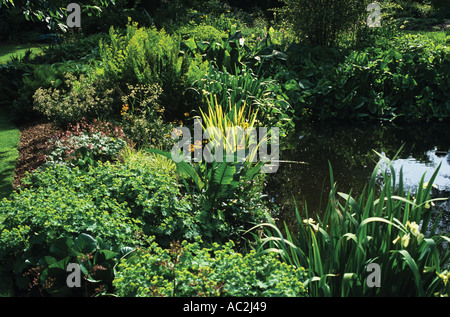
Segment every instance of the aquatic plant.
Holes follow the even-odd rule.
[[[438,234],[436,230],[441,214],[432,221],[431,202],[444,198],[429,199],[438,168],[426,184],[422,178],[414,196],[408,191],[404,193],[401,169],[398,184],[391,164],[386,170],[379,169],[384,162],[391,162],[383,156],[375,168],[365,189],[359,198],[353,198],[351,192],[347,194],[338,191],[330,164],[331,190],[329,194],[327,208],[322,218],[313,219],[308,216],[307,205],[303,214],[296,208],[298,231],[293,233],[286,225],[284,235],[272,219],[254,228],[252,232],[257,242],[257,250],[261,252],[276,252],[288,263],[298,267],[305,267],[310,275],[306,283],[311,296],[447,296],[450,290],[447,282],[450,251],[444,247],[450,240],[448,234]],[[264,228],[265,235],[261,238],[256,235],[256,228]],[[369,274],[373,267],[378,267],[377,272]],[[377,175],[381,175],[382,185],[377,184],[379,180]]]

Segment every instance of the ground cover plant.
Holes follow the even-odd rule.
[[[11,149],[12,157],[0,156],[0,168],[10,172],[16,156],[17,129],[6,125],[7,118],[19,125],[35,121],[50,123],[62,132],[49,136],[39,159],[43,164],[25,175],[16,191],[2,190],[5,199],[0,201],[0,293],[10,296],[285,296],[292,297],[341,296],[449,296],[448,233],[437,233],[437,220],[431,214],[433,180],[418,183],[418,192],[404,192],[401,178],[394,180],[395,171],[376,168],[368,179],[366,190],[358,197],[337,191],[330,162],[331,188],[324,217],[311,220],[307,210],[294,210],[298,223],[298,233],[275,223],[280,209],[265,196],[266,177],[261,159],[252,162],[249,138],[242,144],[226,133],[226,128],[280,128],[280,137],[264,140],[271,144],[281,141],[280,148],[303,124],[333,120],[355,124],[375,122],[402,124],[435,122],[449,124],[450,63],[445,10],[439,1],[381,1],[382,27],[370,29],[366,24],[368,1],[350,1],[351,6],[344,6],[344,1],[229,1],[225,6],[218,1],[92,1],[83,5],[83,14],[91,13],[82,29],[62,33],[66,12],[59,2],[45,1],[47,10],[40,12],[34,2],[0,1],[0,15],[15,3],[25,6],[26,13],[59,35],[45,35],[59,40],[46,46],[39,55],[28,53],[11,59],[3,53],[0,66],[0,105],[5,123],[0,128],[0,152]],[[246,155],[242,162],[179,160],[177,155],[196,156],[205,147],[222,140],[235,157],[240,149]],[[174,146],[182,135],[181,128],[193,129],[200,118],[202,133],[216,128],[219,133],[200,141],[189,138],[189,149],[173,153]],[[367,267],[377,262],[382,268],[381,288],[367,286]],[[81,268],[81,287],[68,287],[66,269],[71,263]]]

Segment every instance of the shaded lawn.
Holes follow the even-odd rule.
[[[414,34],[412,35],[418,34],[426,36],[438,44],[446,44],[446,35],[447,37],[446,31],[416,31],[407,30],[403,32],[409,34]]]
[[[22,44],[18,43],[16,44],[10,43],[12,44],[6,44],[2,43],[0,46],[0,63],[5,63],[9,61],[13,56],[19,57],[23,57],[28,49],[32,50],[32,54],[38,54],[43,51],[42,50],[42,48],[46,45],[34,44]]]
[[[8,121],[8,115],[2,110],[0,110],[0,199],[10,195],[13,189],[14,174],[16,163],[18,159],[18,146],[20,139],[20,131],[15,125]]]

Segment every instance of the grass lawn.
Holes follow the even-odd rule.
[[[404,33],[411,34],[419,34],[424,35],[431,39],[432,40],[437,43],[445,44],[446,42],[446,37],[448,36],[446,33],[446,31],[404,31]]]
[[[0,110],[0,199],[7,196],[11,193],[13,188],[14,172],[17,160],[18,160],[18,146],[20,139],[20,132],[15,125],[9,122],[7,114]]]
[[[39,44],[2,44],[0,47],[0,63],[5,63],[9,61],[11,57],[16,56],[20,56],[20,57],[24,56],[25,52],[29,49],[31,50],[33,54],[39,54],[42,50],[43,45]]]
[[[18,160],[18,146],[20,139],[20,132],[15,125],[9,122],[7,114],[4,111],[0,110],[0,200],[7,196],[12,192],[13,188],[14,172],[17,160]],[[10,278],[6,278],[0,275],[0,297],[12,295]],[[4,217],[0,213],[0,224]]]

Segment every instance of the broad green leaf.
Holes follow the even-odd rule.
[[[81,233],[74,241],[73,246],[73,250],[76,252],[87,254],[87,253],[91,253],[95,251],[97,247],[97,243],[96,239],[89,235],[84,233]]]

